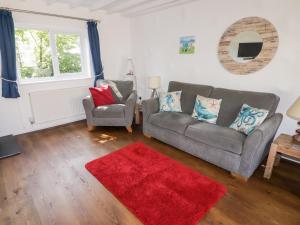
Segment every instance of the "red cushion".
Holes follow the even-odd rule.
[[[99,88],[97,87],[89,88],[90,91],[95,105],[96,107],[99,106],[115,104],[116,102],[112,94],[112,92],[111,88],[107,85],[103,85]]]

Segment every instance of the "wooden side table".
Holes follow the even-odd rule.
[[[276,158],[278,155],[276,154],[283,154],[289,156],[291,156],[295,158],[300,159],[300,144],[294,141],[292,136],[286,134],[282,134],[272,143],[268,158],[267,163],[265,170],[264,175],[265,178],[270,179]]]

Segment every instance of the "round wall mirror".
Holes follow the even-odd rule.
[[[219,49],[218,53],[220,61],[225,68],[232,73],[240,75],[250,74],[259,70],[266,66],[271,61],[275,54],[278,46],[278,37],[277,32],[273,25],[268,21],[262,18],[256,17],[247,17],[249,18],[244,18],[231,25],[225,32],[221,38],[219,45]]]

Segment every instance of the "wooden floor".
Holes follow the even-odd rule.
[[[263,167],[260,167],[253,177],[246,183],[242,183],[232,178],[229,173],[219,168],[153,139],[146,139],[140,131],[136,131],[131,135],[127,133],[125,128],[99,128],[91,133],[87,132],[84,121],[19,136],[18,140],[23,149],[23,153],[18,156],[0,160],[0,225],[16,225],[20,224],[31,225],[41,224],[70,225],[84,224],[91,225],[99,224],[104,225],[135,225],[142,224],[84,168],[85,163],[98,157],[103,156],[138,140],[142,141],[170,157],[224,184],[228,189],[228,193],[210,211],[200,223],[212,225],[217,224],[232,225],[242,224],[265,225],[271,224],[278,225],[300,225],[300,166],[291,163],[283,162],[275,169],[272,177],[269,181],[262,178],[263,174]]]

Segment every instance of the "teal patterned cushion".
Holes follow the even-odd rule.
[[[244,104],[241,109],[236,119],[230,126],[230,128],[234,129],[247,135],[251,134],[255,129],[263,123],[267,116],[269,112],[268,110],[254,108],[246,104]]]
[[[193,112],[192,117],[196,118],[197,120],[204,121],[209,123],[216,124],[216,123],[218,116],[222,99],[217,99],[209,98],[198,95],[197,95]]]
[[[182,112],[180,98],[181,100],[181,92],[183,91],[178,91],[174,92],[162,93],[161,92],[159,100],[160,104],[160,111],[171,112]]]

